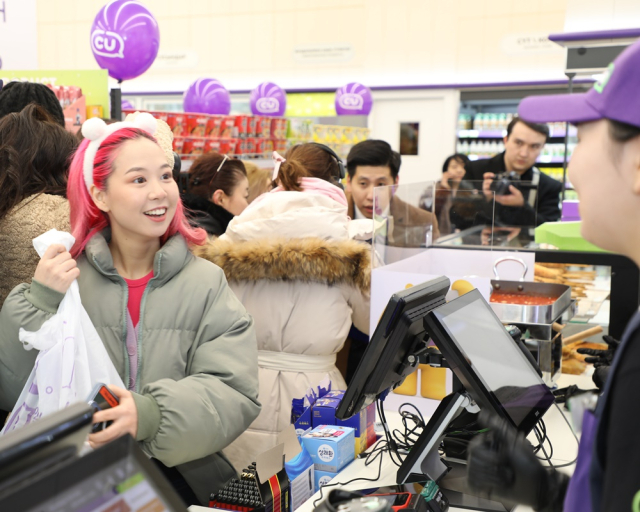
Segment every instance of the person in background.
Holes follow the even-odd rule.
[[[636,511],[640,502],[640,473],[637,468],[640,457],[640,438],[637,432],[638,398],[640,394],[640,312],[635,312],[615,352],[602,395],[598,397],[595,411],[586,405],[582,420],[580,445],[575,469],[572,478],[539,462],[529,442],[508,423],[498,418],[485,419],[490,432],[474,439],[469,449],[468,480],[472,488],[515,503],[525,504],[537,510],[575,512]],[[640,106],[640,42],[636,42],[623,51],[607,69],[602,79],[586,94],[528,97],[519,105],[519,115],[531,122],[570,122],[578,126],[578,142],[568,167],[569,177],[579,197],[582,237],[606,251],[624,255],[640,265]]]
[[[488,204],[485,222],[489,222],[493,214],[493,203],[494,193],[490,190],[495,177],[512,172],[519,178],[511,183],[505,194],[495,194],[495,220],[498,225],[515,226],[537,226],[547,222],[559,221],[561,214],[560,209],[561,183],[541,172],[535,165],[537,159],[549,136],[549,129],[547,125],[528,122],[515,116],[508,126],[504,139],[505,151],[490,159],[478,160],[468,163],[465,180],[483,181],[483,192]],[[519,181],[530,182],[532,186],[519,185]]]
[[[316,386],[328,375],[334,389],[345,389],[345,381],[335,365],[337,353],[343,345],[352,323],[367,334],[369,325],[370,245],[350,239],[346,197],[342,189],[336,186],[341,176],[340,165],[328,147],[313,142],[292,147],[275,169],[276,188],[254,200],[244,212],[233,219],[224,235],[197,250],[197,254],[222,267],[233,290],[255,320],[257,331],[260,392],[259,398],[263,406],[262,413],[246,432],[224,451],[238,470],[255,460],[256,456],[275,445],[277,434],[290,424],[292,398],[302,398],[309,387]]]
[[[44,109],[32,103],[18,113],[11,113],[0,119],[0,239],[3,255],[0,259],[0,307],[11,290],[18,284],[30,280],[40,259],[32,244],[33,239],[51,229],[70,231],[69,206],[65,197],[70,160],[77,145],[76,137],[56,123]]]
[[[28,105],[34,103],[43,108],[49,115],[53,122],[64,128],[65,126],[65,120],[63,111],[59,101],[54,92],[48,86],[38,83],[13,81],[4,85],[0,91],[0,118],[10,113],[16,113],[20,112]]]
[[[192,225],[200,227],[206,230],[209,236],[220,236],[225,232],[230,221],[245,210],[248,204],[249,184],[245,167],[242,161],[215,152],[211,152],[197,158],[189,169],[188,188],[186,193],[181,196],[185,206],[189,211],[189,218]]]
[[[451,234],[456,228],[456,212],[452,210],[453,203],[460,190],[464,191],[464,195],[472,191],[467,181],[463,181],[469,161],[468,157],[463,154],[455,154],[448,157],[443,164],[443,172],[440,181],[436,184],[435,191],[435,200],[432,186],[427,188],[420,201],[420,206],[428,211],[433,211],[437,217],[439,230],[443,234]]]
[[[76,242],[69,253],[63,245],[50,245],[37,267],[31,282],[18,285],[7,298],[0,313],[0,408],[13,408],[34,366],[37,350],[25,351],[19,340],[19,329],[37,331],[56,311],[71,283],[77,279],[82,302],[127,390],[105,382],[120,401],[116,407],[94,413],[94,423],[113,421],[111,425],[87,438],[94,449],[129,433],[162,471],[187,504],[207,504],[210,493],[218,491],[236,472],[219,452],[249,425],[261,410],[257,398],[257,356],[253,321],[229,288],[220,268],[191,254],[191,246],[206,242],[206,232],[188,226],[167,156],[153,137],[158,125],[150,114],[140,114],[133,123],[115,123],[107,127],[101,119],[91,119],[82,126],[85,137],[71,163],[67,192],[70,205],[72,233]]]
[[[347,169],[346,194],[349,207],[348,214],[351,219],[373,219],[374,197],[374,187],[398,185],[401,158],[398,152],[394,151],[387,142],[380,140],[366,140],[353,146],[347,157]],[[387,214],[392,221],[387,233],[387,244],[402,247],[419,247],[430,245],[429,237],[433,242],[439,235],[437,221],[431,213],[406,203],[392,194]],[[376,215],[383,215],[384,211],[378,211]]]
[[[249,184],[249,194],[247,200],[250,205],[256,198],[265,193],[270,191],[273,187],[272,175],[273,169],[259,167],[250,161],[245,161],[244,163]]]

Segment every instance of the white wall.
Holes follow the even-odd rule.
[[[568,32],[580,32],[584,31],[635,28],[640,27],[640,0],[567,0],[566,16],[564,30]]]
[[[354,80],[370,85],[436,84],[536,80],[563,78],[564,53],[560,47],[538,47],[516,43],[531,35],[543,35],[564,30],[566,0],[322,0],[188,0],[181,2],[169,0],[143,0],[159,22],[161,37],[161,56],[146,74],[123,85],[123,92],[158,91],[181,91],[196,78],[206,76],[218,78],[231,90],[250,89],[265,80],[273,80],[286,88],[335,87]],[[84,69],[97,67],[89,46],[90,25],[106,0],[37,0],[39,65],[43,69]],[[345,60],[305,63],[296,59],[294,51],[306,45],[342,44],[351,49]],[[169,68],[170,56],[177,57],[178,67]]]
[[[403,155],[400,176],[400,184],[422,182],[439,179],[442,172],[442,164],[447,157],[455,152],[457,117],[459,106],[459,90],[449,90],[383,91],[375,91],[373,97],[373,107],[369,120],[372,138],[381,139],[390,143],[394,150],[399,151],[400,133],[400,122],[419,122],[418,156]]]

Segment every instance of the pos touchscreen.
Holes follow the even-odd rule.
[[[521,431],[528,434],[554,401],[554,396],[510,336],[487,302],[476,289],[428,313],[424,320],[425,328],[443,354],[452,370],[460,380],[471,397],[483,408],[489,408],[510,422]]]

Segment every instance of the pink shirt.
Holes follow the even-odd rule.
[[[133,280],[125,279],[128,286],[128,302],[127,306],[134,328],[139,323],[141,301],[146,287],[153,276],[153,271],[142,278]]]

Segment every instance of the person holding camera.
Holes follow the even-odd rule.
[[[534,165],[549,136],[549,130],[547,124],[537,124],[528,122],[516,116],[507,127],[507,134],[504,138],[505,151],[487,160],[477,160],[468,164],[465,180],[483,181],[483,192],[487,202],[492,202],[495,194],[495,224],[513,226],[537,226],[547,222],[560,220],[560,197],[562,190],[562,183],[544,174]]]

